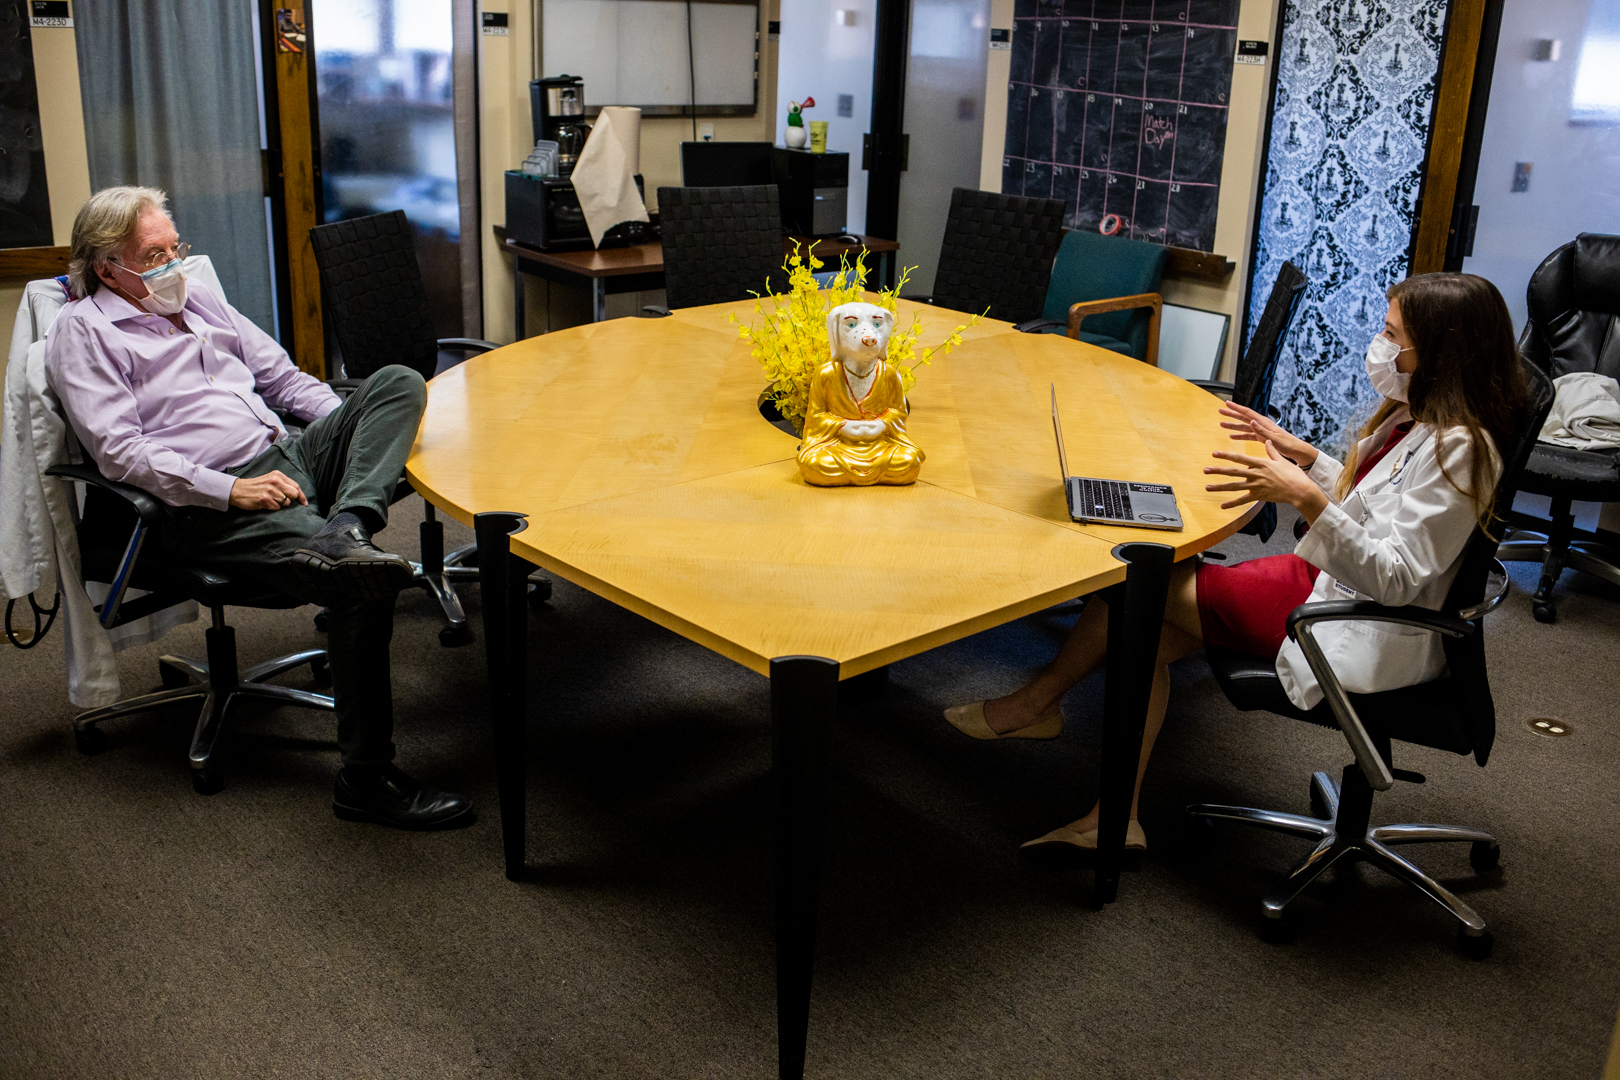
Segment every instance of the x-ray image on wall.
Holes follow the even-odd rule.
[[[1247,330],[1251,335],[1282,263],[1290,259],[1305,271],[1310,283],[1279,361],[1272,401],[1282,410],[1285,427],[1331,448],[1351,415],[1365,413],[1378,399],[1365,374],[1363,358],[1368,341],[1383,328],[1386,287],[1407,276],[1414,220],[1431,125],[1442,37],[1449,0],[1285,0],[1269,142],[1250,285]]]

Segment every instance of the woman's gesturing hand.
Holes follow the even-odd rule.
[[[1236,403],[1225,403],[1219,411],[1221,415],[1232,419],[1222,421],[1222,427],[1233,432],[1231,439],[1273,443],[1281,453],[1304,469],[1309,469],[1318,456],[1318,451],[1308,443],[1294,436],[1263,414]]]
[[[1269,438],[1264,444],[1267,456],[1263,458],[1218,450],[1211,456],[1234,463],[1230,466],[1207,466],[1205,474],[1233,477],[1234,482],[1206,485],[1206,490],[1214,492],[1242,491],[1242,496],[1222,504],[1223,509],[1240,506],[1250,502],[1283,502],[1295,506],[1309,523],[1314,523],[1327,504],[1327,497],[1299,466],[1282,455]]]

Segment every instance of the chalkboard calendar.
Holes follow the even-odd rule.
[[[1066,203],[1065,225],[1207,251],[1213,248],[1219,182],[1225,139],[1239,0],[1016,0],[1002,190],[1006,193],[1056,198]]]

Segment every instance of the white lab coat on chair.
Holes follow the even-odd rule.
[[[1330,504],[1296,547],[1295,554],[1321,570],[1307,603],[1340,600],[1368,600],[1388,606],[1414,605],[1439,611],[1459,569],[1463,552],[1477,524],[1473,500],[1452,484],[1445,473],[1466,487],[1471,481],[1472,448],[1465,428],[1437,429],[1418,423],[1360,482],[1341,505]],[[1447,664],[1438,632],[1390,623],[1346,621],[1316,624],[1312,632],[1345,691],[1362,694],[1400,688],[1440,677]],[[1324,697],[1297,641],[1285,639],[1276,661],[1277,672],[1291,701],[1302,710],[1315,707]],[[1330,496],[1343,464],[1321,453],[1307,474]],[[1411,418],[1403,410],[1361,443],[1362,460],[1383,445],[1395,424]],[[1501,465],[1493,449],[1492,485]]]
[[[18,314],[6,367],[3,417],[0,421],[0,597],[17,600],[41,590],[56,590],[62,598],[58,624],[63,636],[70,702],[84,709],[111,705],[121,697],[115,652],[155,640],[176,625],[197,620],[199,607],[190,600],[106,631],[101,627],[95,608],[109,593],[106,584],[82,581],[74,521],[73,486],[46,475],[49,466],[78,459],[77,448],[59,402],[50,388],[44,370],[44,336],[69,297],[59,282],[50,279],[28,283]],[[194,255],[183,264],[190,287],[206,286],[224,295],[208,257]],[[143,595],[140,590],[129,589],[126,600]]]

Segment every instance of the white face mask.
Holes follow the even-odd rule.
[[[166,315],[176,314],[183,310],[187,296],[187,284],[181,260],[175,259],[162,266],[138,275],[148,290],[148,295],[137,301],[141,307],[152,313]],[[112,263],[126,273],[134,273],[126,268]]]
[[[1372,339],[1368,347],[1365,360],[1367,373],[1375,391],[1387,398],[1407,403],[1411,374],[1399,372],[1396,364],[1399,354],[1407,350],[1398,346],[1396,342],[1380,334]]]

